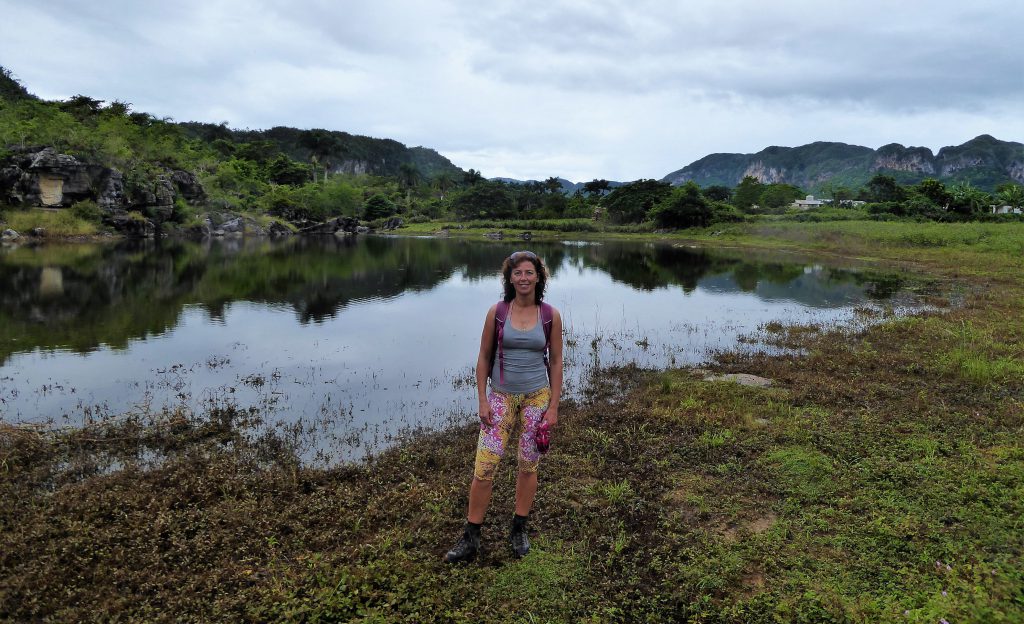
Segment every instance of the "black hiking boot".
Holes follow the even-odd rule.
[[[510,540],[514,554],[518,558],[524,557],[529,551],[530,545],[527,533],[527,516],[514,515],[512,525],[510,536]]]
[[[444,561],[448,563],[455,563],[469,561],[475,558],[480,549],[480,533],[481,525],[471,523],[467,521],[464,528],[462,535],[455,545],[446,553]]]

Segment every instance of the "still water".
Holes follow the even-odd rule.
[[[389,237],[318,238],[278,241],[243,239],[203,242],[126,242],[102,245],[55,245],[0,249],[0,420],[74,426],[123,414],[175,409],[190,415],[224,402],[260,409],[275,426],[300,428],[310,439],[304,453],[328,461],[356,457],[387,444],[396,435],[471,419],[476,406],[473,372],[484,315],[501,294],[499,267],[504,257],[525,244]],[[593,369],[627,363],[658,367],[706,362],[722,349],[771,349],[755,338],[766,323],[831,325],[856,323],[872,310],[904,310],[916,303],[902,276],[855,267],[837,267],[820,260],[628,242],[567,242],[530,244],[546,260],[551,273],[547,300],[562,311],[566,341],[567,395],[579,398]]]

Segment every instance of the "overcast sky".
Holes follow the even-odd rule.
[[[1024,3],[1017,0],[787,1],[768,3],[753,0],[625,1],[356,1],[184,0],[156,3],[133,0],[0,0],[0,61],[37,96],[59,100],[77,94],[132,103],[133,109],[180,121],[227,122],[232,128],[317,127],[391,139],[436,149],[463,169],[476,168],[489,177],[635,180],[661,177],[713,152],[756,152],[769,145],[797,146],[815,141],[838,141],[875,148],[893,142],[937,149],[987,133],[1004,140],[1024,141]]]

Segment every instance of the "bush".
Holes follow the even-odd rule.
[[[69,209],[75,217],[84,221],[94,222],[99,223],[102,216],[101,211],[97,203],[92,200],[83,200],[73,204]]]
[[[380,194],[376,194],[367,200],[364,209],[364,219],[368,221],[374,221],[394,215],[397,211],[396,205]]]
[[[672,190],[670,194],[656,205],[648,214],[658,227],[667,228],[678,228],[701,227],[708,225],[712,214],[711,207],[701,193],[700,187],[695,183],[690,181],[685,184]]]

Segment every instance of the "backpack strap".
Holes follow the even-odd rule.
[[[492,357],[495,349],[497,350],[499,373],[499,383],[504,386],[503,354],[503,350],[502,346],[505,321],[510,307],[508,302],[502,300],[497,303],[495,313],[495,345],[492,349]]]
[[[551,305],[543,302],[540,304],[541,320],[545,337],[545,343],[543,355],[544,362],[550,378],[550,368],[548,356],[551,342],[551,334],[553,326],[553,309]]]

